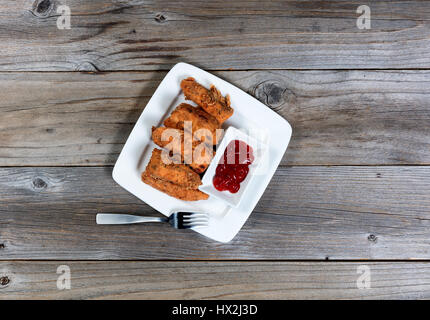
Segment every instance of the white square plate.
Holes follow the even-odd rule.
[[[201,69],[185,63],[178,63],[170,71],[162,81],[143,111],[125,144],[118,158],[113,170],[113,179],[122,187],[164,215],[169,216],[172,211],[202,211],[210,214],[210,226],[195,230],[212,239],[222,242],[228,242],[233,239],[246,221],[264,192],[279,164],[286,150],[293,130],[287,121],[260,102],[243,91],[223,80]],[[265,154],[265,165],[259,165],[260,173],[255,175],[247,187],[246,196],[237,208],[233,208],[212,196],[207,200],[190,202],[179,200],[169,196],[149,186],[141,181],[141,174],[144,170],[151,156],[152,148],[157,147],[151,140],[151,126],[161,126],[165,118],[173,111],[176,106],[185,101],[180,88],[180,80],[191,76],[204,86],[215,85],[223,95],[229,94],[234,113],[223,125],[223,129],[233,126],[251,135],[258,131],[256,138],[261,140],[261,131],[265,135],[264,142],[267,146]]]

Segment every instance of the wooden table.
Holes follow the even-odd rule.
[[[0,9],[0,298],[133,298],[146,299],[326,298],[331,299],[430,298],[430,1],[209,1],[3,0]],[[252,94],[289,121],[293,127],[292,141],[269,187],[238,236],[228,245],[214,242],[190,231],[178,231],[161,225],[95,226],[95,215],[98,211],[160,215],[115,184],[111,177],[112,167],[140,113],[168,70],[179,61],[191,63],[216,74]],[[71,290],[57,290],[58,266],[67,265],[71,273]],[[367,4],[371,10],[371,29],[358,29],[356,9]],[[56,9],[65,4],[71,9],[71,29],[57,29],[57,20],[62,18]],[[359,289],[356,282],[365,270],[370,271],[370,289]]]

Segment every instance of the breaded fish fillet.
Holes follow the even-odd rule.
[[[159,146],[163,148],[169,144],[170,150],[175,154],[178,150],[181,157],[181,162],[184,162],[184,158],[188,161],[192,161],[191,163],[187,163],[196,173],[200,174],[204,172],[210,163],[214,155],[212,148],[199,141],[193,140],[190,149],[189,147],[185,148],[184,139],[184,132],[183,130],[164,127],[152,127],[152,140]]]
[[[164,121],[164,125],[167,127],[185,130],[184,121],[190,121],[192,126],[192,131],[194,135],[198,129],[206,129],[211,133],[200,137],[195,136],[195,138],[205,142],[205,143],[214,145],[219,142],[221,130],[217,131],[220,127],[220,125],[216,118],[212,116],[206,112],[201,108],[192,106],[186,103],[182,103],[172,112],[169,118]]]
[[[150,176],[146,171],[142,173],[141,178],[143,182],[153,187],[158,190],[178,199],[188,201],[193,201],[204,200],[208,199],[208,195],[198,190],[192,189],[187,189],[167,181],[156,179]]]
[[[162,155],[162,150],[158,149],[154,149],[150,160],[146,168],[145,172],[151,176],[156,179],[161,179],[175,184],[188,189],[197,189],[201,184],[201,180],[199,175],[190,168],[184,164],[177,164],[173,163],[167,164],[163,162]]]
[[[224,98],[218,90],[213,86],[209,90],[197,82],[196,82],[194,78],[190,77],[181,81],[181,88],[187,100],[191,100],[197,104],[201,107],[208,113],[215,117],[220,124],[224,122],[233,115],[234,110],[231,108],[229,96]]]

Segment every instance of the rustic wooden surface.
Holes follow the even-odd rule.
[[[0,191],[3,207],[0,212],[6,227],[1,229],[0,238],[4,248],[0,250],[2,259],[170,259],[192,260],[241,259],[320,259],[425,259],[429,256],[430,242],[428,231],[430,224],[430,167],[360,167],[334,167],[300,166],[279,169],[250,218],[235,239],[227,244],[217,243],[191,231],[172,230],[168,225],[101,226],[95,224],[96,212],[113,212],[158,215],[155,211],[119,187],[111,178],[111,168],[15,168],[0,169]]]
[[[0,70],[41,71],[67,71],[84,70],[88,71],[135,70],[169,70],[174,63],[184,60],[207,69],[316,69],[421,68],[430,67],[430,21],[430,3],[426,1],[302,1],[255,1],[245,0],[183,1],[159,0],[155,1],[129,0],[118,1],[94,0],[90,1],[80,0],[5,0],[1,4],[0,40],[5,50],[0,53]],[[72,28],[68,30],[57,30],[56,23],[58,16],[55,8],[60,4],[68,4],[72,13]],[[371,5],[372,21],[371,30],[360,30],[356,27],[357,7],[364,4]]]
[[[0,273],[9,280],[8,284],[0,286],[0,290],[13,299],[67,299],[74,298],[97,299],[305,299],[430,299],[429,263],[373,262],[267,262],[158,262],[150,261],[144,262],[128,261],[103,263],[97,262],[53,261],[51,262],[0,262]],[[70,266],[71,273],[71,290],[57,290],[57,268],[62,265]],[[358,269],[367,266],[371,271],[372,289],[357,289]],[[178,282],[179,277],[184,280]]]
[[[430,71],[242,71],[238,72],[216,72],[219,76],[237,85],[257,98],[290,121],[293,127],[293,137],[282,162],[283,165],[375,165],[398,164],[430,164],[430,111],[428,106],[430,99]],[[165,72],[116,72],[112,73],[0,73],[0,129],[0,166],[46,165],[113,165],[142,110],[164,76]]]
[[[270,298],[378,299],[385,298],[429,299],[430,221],[430,1],[234,1],[46,0],[4,0],[0,5],[0,299],[47,298],[125,299]],[[291,144],[267,190],[244,227],[230,244],[216,243],[190,231],[180,232],[164,226],[96,226],[93,219],[98,211],[132,212],[157,216],[154,210],[117,186],[111,178],[112,166],[135,122],[168,69],[180,61],[195,64],[229,81],[253,95],[289,121],[294,129]],[[70,265],[72,276],[72,290],[56,290],[57,265]],[[370,31],[356,28],[357,6],[370,5],[372,21]],[[71,30],[57,30],[58,5],[71,6]],[[357,266],[368,265],[372,276],[371,289],[357,289]],[[177,281],[176,274],[182,275],[185,281]]]

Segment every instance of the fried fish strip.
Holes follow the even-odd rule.
[[[201,180],[199,175],[190,168],[184,164],[177,164],[173,163],[167,164],[163,162],[162,155],[162,150],[158,149],[154,149],[150,160],[146,168],[145,172],[149,175],[155,179],[165,180],[166,182],[170,182],[186,189],[197,189],[201,184]]]
[[[218,90],[213,85],[209,90],[197,82],[196,82],[194,78],[190,77],[189,78],[182,80],[180,86],[187,100],[191,100],[197,104],[201,107],[208,113],[215,117],[218,121],[221,124],[233,115],[234,111],[232,107],[231,109],[229,95],[225,99]]]
[[[190,201],[206,200],[209,196],[199,190],[191,189],[187,189],[167,181],[156,179],[150,176],[146,171],[142,173],[141,178],[143,182],[164,193],[168,194],[168,195],[181,200]]]
[[[183,130],[164,127],[152,127],[152,140],[159,146],[163,148],[170,144],[171,150],[174,153],[179,150],[182,163],[185,159],[189,159],[193,161],[188,164],[196,173],[201,174],[206,170],[212,159],[214,154],[212,147],[210,148],[205,144],[199,141],[193,140],[192,143],[192,148],[185,148],[184,139],[184,132]],[[175,132],[169,132],[169,130],[173,130]],[[179,139],[175,138],[179,136]]]
[[[221,130],[217,131],[220,127],[220,125],[216,119],[201,108],[192,106],[185,103],[181,103],[171,114],[169,118],[164,121],[164,126],[184,130],[188,129],[184,125],[184,121],[190,121],[192,125],[192,131],[194,135],[198,129],[205,129],[209,131],[208,134],[201,136],[195,136],[195,138],[200,140],[208,144],[216,145],[218,141],[219,142]]]

